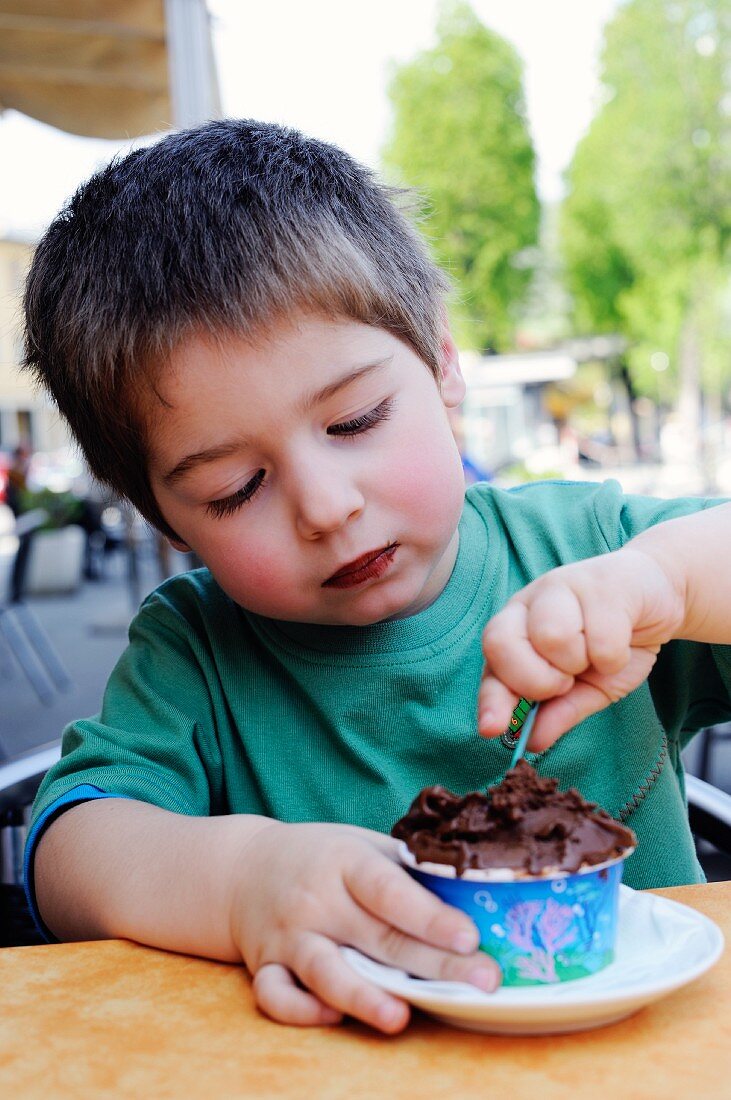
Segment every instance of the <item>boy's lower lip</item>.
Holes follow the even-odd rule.
[[[358,586],[368,580],[381,577],[389,567],[398,548],[399,543],[393,543],[351,570],[340,571],[323,582],[322,587],[328,587],[340,589],[346,589]]]

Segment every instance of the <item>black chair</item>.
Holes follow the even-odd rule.
[[[45,942],[34,923],[27,906],[22,879],[22,863],[29,810],[41,781],[46,772],[60,757],[60,741],[53,741],[0,766],[0,946],[31,946]]]
[[[43,510],[37,509],[17,517],[13,534],[17,535],[18,545],[12,563],[8,591],[4,601],[0,603],[0,635],[43,703],[50,706],[57,691],[67,690],[72,682],[47,634],[25,600],[25,583],[35,533],[48,517]],[[8,676],[12,675],[12,664],[0,654],[0,675]]]

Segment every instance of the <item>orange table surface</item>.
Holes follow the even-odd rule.
[[[143,947],[121,940],[0,950],[0,1096],[54,1100],[91,1097],[180,1098],[289,1098],[395,1100],[434,1096],[544,1100],[577,1096],[624,1098],[656,1097],[731,1098],[731,950],[703,977],[622,1022],[593,1031],[551,1037],[501,1037],[456,1030],[416,1013],[408,1029],[398,1037],[383,1037],[356,1023],[328,1029],[302,1029],[273,1023],[257,1013],[245,969]],[[708,914],[731,941],[731,882],[657,891]]]

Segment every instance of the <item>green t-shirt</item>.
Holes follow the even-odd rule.
[[[699,500],[668,501],[623,495],[618,483],[543,482],[505,491],[478,484],[467,491],[456,564],[445,590],[431,606],[411,617],[364,627],[330,627],[274,621],[246,612],[225,595],[205,569],[170,579],[147,599],[130,627],[130,644],[110,677],[99,716],[71,724],[64,733],[62,759],[47,775],[35,800],[34,821],[81,783],[194,816],[257,812],[285,821],[348,822],[387,832],[422,786],[440,783],[460,793],[490,785],[504,773],[512,752],[499,739],[483,740],[476,733],[476,697],[482,668],[481,631],[514,591],[552,567],[617,548],[652,524],[717,503]],[[626,865],[625,882],[639,888],[702,880],[686,818],[681,750],[694,730],[730,717],[731,648],[676,641],[664,647],[649,680],[628,696],[568,732],[544,753],[527,755],[540,774],[559,777],[561,787],[572,785],[637,831],[639,846]]]

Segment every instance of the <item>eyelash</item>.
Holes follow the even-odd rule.
[[[364,433],[390,417],[393,402],[391,398],[387,398],[373,410],[358,417],[340,424],[332,425],[327,429],[327,434],[332,436],[349,437]]]
[[[261,468],[247,484],[228,497],[209,502],[206,507],[206,512],[218,518],[223,518],[234,513],[242,506],[252,500],[264,484],[265,471]]]
[[[345,438],[363,434],[389,418],[391,413],[393,403],[391,398],[387,398],[373,410],[360,416],[336,425],[331,425],[327,430],[327,435]],[[266,472],[261,468],[247,484],[228,497],[210,502],[206,505],[206,511],[217,518],[221,518],[232,515],[242,506],[251,501],[263,486]]]

